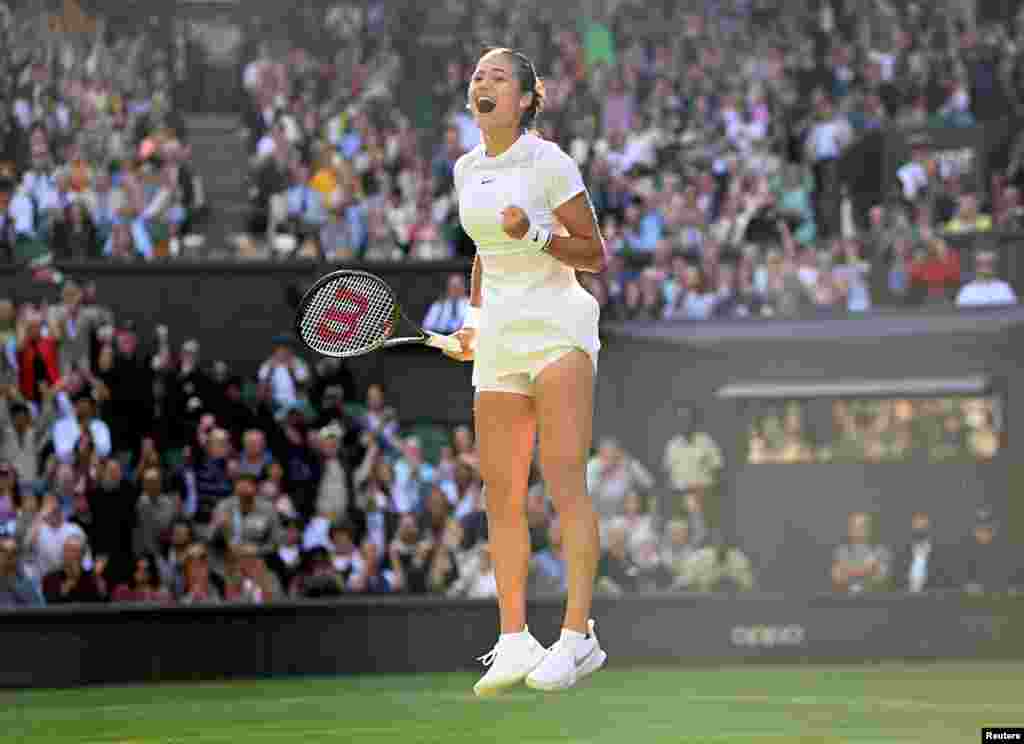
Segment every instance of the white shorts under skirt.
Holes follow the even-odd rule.
[[[576,349],[586,352],[581,346],[564,345],[549,348],[529,355],[529,370],[510,374],[490,373],[486,367],[482,368],[478,367],[474,370],[476,379],[474,383],[477,392],[503,392],[535,397],[535,383],[543,369],[562,358],[566,354]],[[589,354],[593,363],[595,375],[597,371],[597,353]]]

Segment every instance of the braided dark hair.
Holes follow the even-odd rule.
[[[533,93],[533,98],[529,107],[523,113],[520,120],[521,127],[525,132],[534,129],[537,117],[543,109],[544,93],[544,87],[543,82],[536,72],[535,66],[529,58],[522,52],[514,49],[503,47],[488,47],[483,52],[481,57],[494,53],[502,53],[512,59],[516,66],[516,76],[520,82],[522,93]]]

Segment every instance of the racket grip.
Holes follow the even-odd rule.
[[[452,336],[445,336],[434,334],[429,334],[426,344],[453,354],[459,354],[462,350],[462,346],[458,339]]]

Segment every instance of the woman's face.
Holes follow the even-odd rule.
[[[468,92],[470,109],[477,124],[482,130],[510,128],[518,127],[523,113],[529,106],[532,99],[532,93],[523,94],[518,76],[517,64],[511,55],[499,51],[485,54],[478,63],[470,83]],[[481,111],[480,104],[482,100],[494,104],[493,109],[486,112]]]

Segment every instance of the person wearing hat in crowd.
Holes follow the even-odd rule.
[[[351,496],[352,491],[351,472],[341,458],[341,448],[342,430],[337,424],[333,423],[319,430],[318,445],[321,458],[320,462],[316,504],[316,512],[332,520],[342,518],[352,506]]]
[[[294,354],[294,341],[289,335],[279,335],[272,339],[273,350],[270,357],[259,367],[258,376],[259,381],[270,385],[273,404],[275,409],[279,410],[300,401],[303,397],[305,388],[311,377],[308,365]]]
[[[60,418],[53,426],[53,444],[56,457],[62,462],[70,463],[73,459],[75,447],[82,432],[87,430],[91,433],[97,456],[104,459],[110,455],[112,447],[111,433],[107,423],[97,416],[97,404],[92,390],[86,387],[73,396],[74,413]]]
[[[972,537],[965,551],[965,590],[971,594],[999,592],[1006,591],[1009,587],[1010,579],[1014,572],[1013,557],[998,533],[998,524],[990,508],[984,507],[977,511]]]

